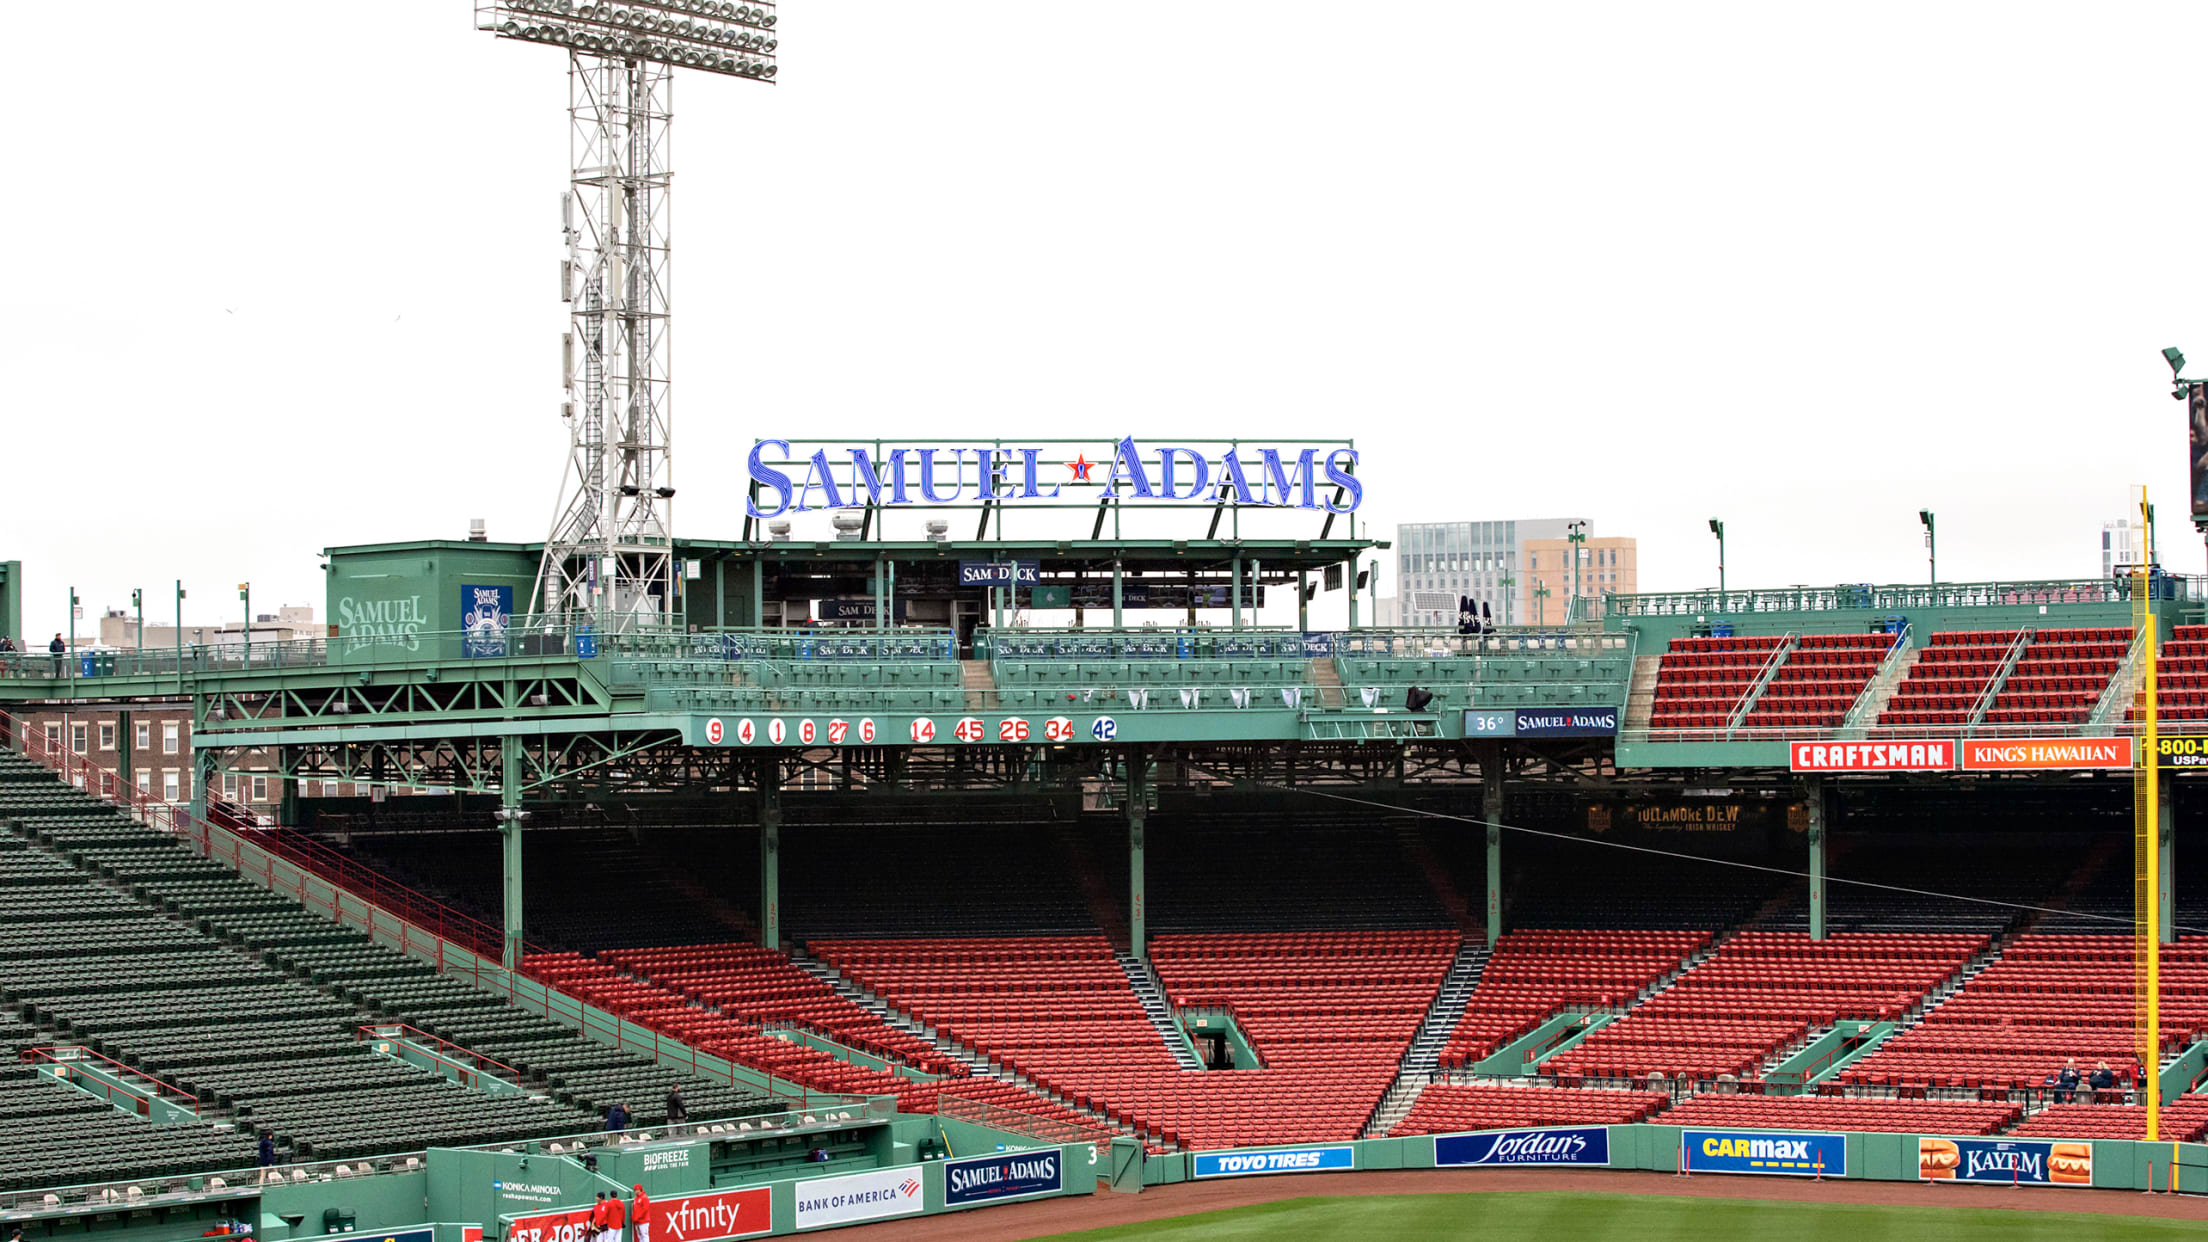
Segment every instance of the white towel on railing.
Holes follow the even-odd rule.
[[[1239,687],[1230,689],[1230,699],[1235,707],[1239,709],[1245,709],[1250,706],[1251,692],[1248,688]]]
[[[1363,705],[1367,708],[1375,707],[1379,701],[1380,691],[1378,687],[1367,686],[1360,689],[1360,695]]]
[[[1179,688],[1179,695],[1180,703],[1183,708],[1197,708],[1200,703],[1200,689],[1192,687]]]
[[[1147,688],[1131,687],[1126,691],[1129,707],[1138,710],[1146,708],[1150,692]]]
[[[1298,686],[1283,687],[1280,691],[1280,696],[1284,706],[1293,709],[1300,708],[1302,687]]]

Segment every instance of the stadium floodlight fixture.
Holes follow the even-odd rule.
[[[2185,356],[2178,347],[2167,347],[2162,350],[2162,355],[2170,367],[2174,378],[2180,374],[2186,362]]]
[[[775,63],[777,14],[772,3],[719,3],[712,0],[625,0],[621,3],[577,3],[573,0],[507,0],[477,6],[477,28],[511,39],[565,47],[578,54],[649,62],[771,82],[779,69]]]
[[[1926,545],[1928,552],[1928,570],[1930,583],[1937,585],[1936,558],[1935,517],[1931,510],[1924,508],[1919,511],[1920,522],[1924,528]]]
[[[561,204],[560,294],[572,321],[562,340],[562,415],[571,448],[550,533],[545,543],[529,612],[626,626],[664,624],[674,600],[672,407],[669,129],[673,77],[687,70],[771,82],[777,76],[777,11],[771,0],[475,0],[476,27],[497,37],[565,49],[569,59],[570,187]]]

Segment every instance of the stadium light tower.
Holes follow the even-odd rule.
[[[1925,532],[1925,540],[1928,553],[1928,565],[1929,581],[1932,586],[1937,584],[1936,560],[1935,515],[1928,508],[1919,510],[1919,518]]]
[[[1723,521],[1713,517],[1708,521],[1709,529],[1717,539],[1718,553],[1719,592],[1721,598],[1725,591],[1725,525]]]
[[[476,6],[477,27],[504,38],[563,47],[569,56],[571,187],[562,199],[561,297],[571,306],[571,326],[563,338],[563,416],[570,433],[570,454],[529,610],[623,631],[665,622],[676,609],[672,506],[669,195],[669,131],[672,79],[678,68],[771,82],[777,71],[774,5],[758,0],[626,0],[614,5],[568,0],[505,0]]]

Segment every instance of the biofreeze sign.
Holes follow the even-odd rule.
[[[1793,742],[1790,746],[1790,769],[1796,772],[1845,772],[1944,771],[1956,767],[1956,743],[1950,739],[1931,740],[1919,739],[1875,742]]]
[[[1347,1170],[1354,1168],[1354,1148],[1344,1145],[1255,1152],[1200,1152],[1193,1157],[1193,1177],[1200,1178]]]

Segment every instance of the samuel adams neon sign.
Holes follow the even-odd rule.
[[[797,476],[798,461],[770,461],[766,449],[790,453],[789,441],[766,439],[755,442],[747,461],[751,487],[745,510],[753,519],[860,505],[895,506],[1056,499],[1065,486],[1094,485],[1093,474],[1103,475],[1097,500],[1200,501],[1351,513],[1360,508],[1364,489],[1352,472],[1359,461],[1356,450],[1343,446],[1324,453],[1309,447],[1284,457],[1282,449],[1230,450],[1215,458],[1192,447],[1162,446],[1147,452],[1130,436],[1113,445],[1109,462],[1043,462],[1041,449],[1006,446],[903,448],[873,454],[863,447],[814,451]],[[1054,478],[1057,469],[1069,470],[1071,478]]]

